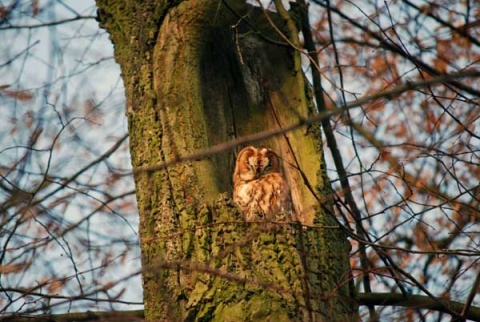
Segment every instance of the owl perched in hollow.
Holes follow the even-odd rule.
[[[281,167],[279,157],[272,150],[265,148],[257,148],[250,146],[241,150],[238,155],[233,176],[233,199],[243,212],[247,221],[265,220],[270,221],[279,219],[277,215],[283,213],[289,221],[292,211],[292,206],[289,187],[284,177],[281,172]]]

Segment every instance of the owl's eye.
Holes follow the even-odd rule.
[[[272,165],[269,161],[264,167],[263,171],[265,172],[271,168],[272,166]]]
[[[250,170],[255,172],[256,166],[255,162],[250,157],[245,163],[248,169],[250,169]]]

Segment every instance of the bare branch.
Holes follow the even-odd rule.
[[[14,30],[23,29],[34,29],[38,28],[54,26],[72,22],[75,21],[90,19],[96,19],[96,16],[74,16],[76,17],[60,20],[59,20],[32,25],[11,25],[3,27],[0,27],[0,31],[3,30],[7,30],[16,29]]]
[[[76,321],[80,322],[97,321],[106,321],[125,322],[144,321],[144,310],[137,310],[135,311],[127,311],[105,312],[95,312],[75,313],[59,314],[57,315],[47,314],[31,316],[26,315],[24,316],[9,316],[0,318],[0,321],[19,322],[49,322],[53,321],[62,322],[71,322]]]
[[[391,293],[362,293],[358,295],[358,300],[360,305],[398,306],[415,309],[419,309],[432,310],[450,314],[450,311],[457,312],[461,312],[464,305],[463,303],[442,298],[432,298],[427,296],[417,295],[411,295],[405,296],[401,294]],[[466,318],[473,321],[480,321],[480,308],[472,306],[465,317]]]

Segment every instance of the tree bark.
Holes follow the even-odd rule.
[[[320,132],[316,125],[254,143],[274,149],[283,158],[286,177],[291,187],[297,222],[288,224],[245,223],[230,197],[232,189],[231,175],[236,154],[228,151],[199,160],[178,163],[152,174],[139,173],[135,176],[140,223],[145,313],[146,320],[179,321],[318,321],[357,320],[356,306],[349,291],[348,243],[344,234],[336,227],[330,198],[331,191],[325,170]],[[263,11],[247,5],[239,0],[222,2],[210,0],[193,0],[174,5],[159,1],[115,1],[97,0],[100,22],[109,33],[115,46],[115,57],[121,68],[126,91],[132,161],[134,168],[166,162],[245,135],[290,124],[315,113],[301,69],[297,71],[292,59],[297,55],[270,24]],[[280,30],[284,30],[282,21],[273,13],[268,14]]]

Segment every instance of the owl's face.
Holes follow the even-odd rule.
[[[280,173],[280,164],[278,156],[271,150],[266,148],[257,148],[250,146],[241,150],[238,155],[233,179],[234,182],[243,181],[249,181],[257,179],[269,173]]]

